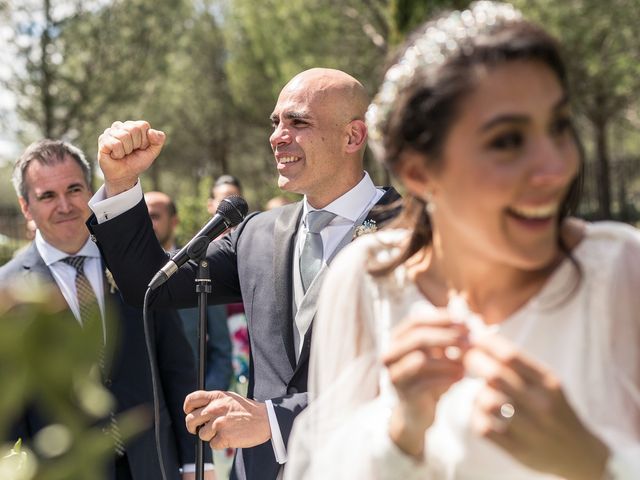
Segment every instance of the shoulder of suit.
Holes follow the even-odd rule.
[[[33,264],[33,256],[36,252],[33,251],[33,244],[31,244],[18,251],[14,257],[2,266],[0,268],[0,280],[4,280],[11,276],[19,274],[25,271],[25,266],[28,265]]]
[[[294,202],[296,203],[289,204],[269,210],[253,212],[246,217],[243,223],[249,224],[268,223],[272,223],[281,216],[289,216],[295,214],[299,206],[300,202]]]

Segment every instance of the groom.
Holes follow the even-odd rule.
[[[376,188],[362,166],[368,130],[363,120],[368,101],[364,88],[357,80],[341,71],[316,68],[298,74],[283,88],[271,117],[273,129],[270,139],[279,176],[278,183],[283,190],[304,194],[303,201],[263,213],[252,214],[231,234],[213,243],[207,254],[213,284],[212,303],[244,302],[252,350],[248,399],[228,391],[194,392],[184,401],[188,428],[193,434],[200,425],[199,436],[214,448],[238,447],[231,478],[244,479],[276,479],[286,461],[286,445],[294,419],[307,405],[307,372],[312,325],[317,297],[326,266],[343,246],[350,242],[360,224],[379,225],[389,217],[388,209],[382,216],[371,211],[374,206],[391,203],[399,198],[395,190]],[[106,182],[90,202],[95,215],[88,223],[127,301],[140,305],[149,280],[168,259],[154,237],[137,176],[150,166],[159,154],[165,139],[164,134],[141,121],[114,124],[99,138],[99,160]],[[155,307],[195,305],[198,300],[192,283],[197,269],[188,262],[165,284],[153,294],[151,301]]]

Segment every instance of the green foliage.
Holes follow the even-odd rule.
[[[340,1],[304,0],[270,0],[257,3],[250,0],[234,0],[226,24],[229,53],[229,73],[232,93],[241,106],[260,115],[250,117],[257,122],[265,122],[282,87],[296,74],[305,69],[318,66],[342,69],[362,80],[364,84],[372,88],[369,81],[377,70],[387,51],[386,37],[388,26],[386,3],[381,1],[364,2],[352,0]]]
[[[640,2],[636,0],[614,0],[607,2],[600,2],[596,0],[575,0],[568,2],[557,2],[550,0],[523,1],[515,0],[529,17],[537,20],[558,37],[566,53],[565,58],[568,65],[576,106],[592,121],[603,118],[613,118],[622,114],[631,100],[635,99],[640,89],[640,43],[637,36],[637,26],[640,21]]]
[[[140,97],[145,95],[148,81],[166,71],[166,52],[173,39],[172,35],[180,25],[181,1],[129,0],[114,1],[108,5],[103,2],[79,2],[72,8],[60,8],[63,1],[49,0],[38,2],[32,0],[16,8],[17,26],[13,44],[18,58],[26,60],[24,65],[17,63],[14,68],[16,73],[7,86],[17,97],[17,112],[23,123],[16,133],[26,144],[38,137],[65,138],[76,143],[86,151],[89,158],[94,158],[97,135],[117,118],[125,118],[135,112],[132,108]]]
[[[432,0],[428,1],[422,0],[391,0],[390,6],[393,28],[392,40],[394,44],[401,42],[403,38],[415,28],[431,16],[441,11],[453,9],[464,9],[472,2],[469,0]]]
[[[640,42],[637,35],[637,26],[640,21],[640,2],[636,0],[613,0],[605,3],[594,0],[575,0],[564,2],[555,2],[551,0],[514,0],[515,4],[521,7],[527,16],[536,20],[558,38],[564,49],[573,103],[577,112],[588,128],[583,129],[583,137],[593,141],[588,146],[595,166],[592,177],[588,179],[594,186],[592,195],[596,196],[600,219],[612,217],[613,198],[616,188],[612,183],[612,159],[628,156],[623,147],[635,143],[635,155],[637,156],[637,136],[638,103],[637,99],[640,92]],[[635,127],[617,137],[615,142],[611,142],[612,131],[624,132],[619,127],[635,123]]]
[[[3,4],[2,15],[11,20],[21,13],[13,46],[19,50],[10,89],[18,94],[18,124],[9,126],[26,142],[45,134],[71,139],[85,150],[88,158],[94,158],[98,135],[115,120],[144,118],[167,133],[167,144],[156,165],[145,175],[146,183],[185,202],[184,209],[204,207],[205,198],[195,194],[201,182],[210,182],[222,173],[231,173],[242,179],[251,208],[257,208],[277,192],[273,157],[267,140],[271,130],[268,118],[282,86],[296,73],[316,65],[342,69],[360,79],[372,95],[377,89],[389,51],[429,15],[441,10],[467,7],[469,0],[164,0],[86,0],[70,4],[61,0],[26,0],[17,4]],[[578,123],[586,125],[584,138],[600,140],[587,145],[589,152],[596,152],[605,166],[618,156],[637,156],[640,144],[635,133],[640,126],[637,101],[640,84],[640,43],[635,32],[640,21],[640,0],[575,0],[560,2],[552,0],[513,0],[529,17],[536,19],[562,39],[569,67],[574,104],[580,116]],[[385,183],[385,173],[368,159],[367,164],[376,183]],[[48,1],[50,15],[45,30],[40,19]],[[605,142],[615,130],[615,141]],[[191,197],[181,200],[178,194]]]
[[[99,466],[113,451],[112,440],[95,425],[96,420],[108,412],[112,404],[112,397],[101,385],[96,364],[102,341],[100,332],[83,332],[68,311],[61,296],[43,285],[15,281],[11,290],[0,291],[0,316],[3,326],[3,333],[0,337],[0,383],[3,387],[3,393],[0,397],[0,438],[6,438],[9,426],[23,413],[26,406],[35,406],[52,420],[51,425],[40,431],[25,453],[28,460],[26,466],[22,455],[6,462],[0,462],[0,469],[21,467],[19,475],[34,474],[40,480],[79,480],[89,478],[99,478]],[[119,417],[119,425],[127,438],[148,425],[148,415],[144,412],[131,411]],[[18,472],[14,476],[1,478],[36,478],[31,476],[18,477]]]

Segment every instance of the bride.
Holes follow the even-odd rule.
[[[407,190],[404,214],[395,229],[364,236],[343,252],[327,278],[314,331],[310,377],[311,406],[298,418],[290,445],[285,479],[441,479],[472,480],[605,479],[640,479],[640,233],[632,227],[611,222],[587,224],[572,217],[583,158],[573,126],[565,70],[555,41],[509,5],[480,1],[465,11],[449,13],[421,26],[400,50],[367,114],[370,139],[376,152]]]

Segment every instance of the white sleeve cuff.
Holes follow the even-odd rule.
[[[271,441],[276,461],[280,464],[286,463],[287,459],[287,452],[279,426],[273,405],[271,400],[266,400],[265,404],[267,408],[268,417],[271,433]]]
[[[379,474],[378,478],[385,479],[401,478],[405,480],[417,480],[430,478],[427,467],[426,458],[426,453],[419,459],[414,458],[403,451],[393,442],[389,434],[389,426],[392,411],[391,400],[380,396],[370,407],[373,412],[380,412],[374,415],[369,414],[369,419],[377,419],[369,423],[369,427],[365,424],[361,425],[365,432],[369,429],[370,446],[374,468]]]
[[[632,444],[619,448],[613,448],[609,457],[605,471],[604,480],[632,480],[640,478],[640,445]]]
[[[142,188],[139,179],[132,188],[110,198],[106,198],[103,184],[88,202],[89,206],[96,216],[98,223],[102,223],[119,215],[129,210],[139,203],[143,196]]]
[[[181,473],[193,473],[196,471],[196,467],[195,463],[191,463],[189,464],[185,464],[181,469]],[[211,463],[204,463],[204,471],[213,471],[215,466]]]

